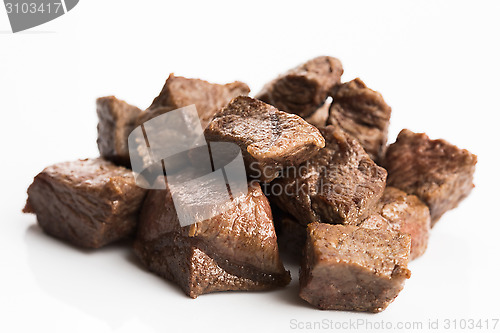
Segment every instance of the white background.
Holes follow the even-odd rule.
[[[0,318],[0,332],[181,332],[185,331],[286,332],[291,328],[291,320],[303,321],[365,319],[373,322],[422,321],[425,329],[429,319],[438,321],[442,329],[446,318],[500,318],[498,276],[500,228],[498,182],[499,59],[500,6],[498,2],[472,1],[466,4],[453,1],[336,2],[328,1],[279,2],[255,1],[250,3],[206,1],[194,3],[183,1],[87,1],[82,1],[67,15],[23,33],[11,34],[5,10],[0,7],[0,109],[1,115]],[[371,88],[381,92],[393,109],[390,142],[403,127],[427,133],[433,138],[443,138],[478,155],[474,192],[459,208],[446,214],[433,230],[427,254],[410,264],[413,274],[398,298],[385,312],[376,315],[316,310],[298,298],[296,267],[292,266],[294,281],[286,289],[264,293],[221,293],[201,296],[195,300],[188,298],[174,285],[148,273],[140,267],[126,244],[120,244],[97,251],[81,251],[45,236],[35,224],[35,216],[20,214],[26,198],[25,191],[35,175],[49,164],[97,155],[95,97],[112,94],[142,108],[147,107],[160,90],[169,72],[221,83],[239,80],[247,82],[255,94],[266,81],[286,69],[315,56],[324,54],[339,57],[345,66],[344,81],[360,76]]]

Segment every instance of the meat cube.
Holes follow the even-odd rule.
[[[381,229],[392,230],[407,234],[411,237],[411,248],[409,260],[412,260],[422,255],[426,250],[430,233],[430,216],[428,207],[423,203],[414,195],[409,195],[404,192],[393,187],[386,187],[380,200],[374,209],[374,212],[361,222],[358,226],[370,229]],[[281,249],[295,258],[300,258],[306,239],[306,226],[300,223],[294,218],[283,212],[281,216],[275,217],[275,224],[277,224],[280,231],[278,235],[278,242]]]
[[[367,228],[378,229],[384,228],[401,232],[407,234],[411,237],[411,244],[410,261],[422,255],[426,250],[430,234],[431,220],[428,207],[414,195],[410,195],[396,188],[388,186],[385,191],[377,206],[376,213],[368,217],[360,226]]]
[[[249,87],[243,82],[237,81],[223,85],[211,83],[203,80],[187,78],[170,74],[164,85],[162,90],[145,113],[138,119],[138,124],[142,124],[146,121],[166,112],[190,105],[195,104],[201,122],[202,128],[205,128],[210,122],[215,114],[230,102],[234,98],[241,95],[247,95],[250,91]]]
[[[258,183],[254,182],[249,185],[248,193],[243,193],[227,203],[220,214],[181,228],[172,197],[171,189],[149,191],[142,210],[137,239],[134,245],[135,252],[144,264],[155,273],[178,284],[187,295],[194,298],[202,294],[219,291],[240,290],[264,290],[284,286],[290,282],[290,274],[284,268],[279,255],[276,235],[272,219],[271,208]],[[183,207],[200,204],[200,198],[211,204],[213,196],[209,193],[211,185],[200,186],[196,197],[184,194],[181,199]]]
[[[343,73],[343,68],[341,63],[338,59],[327,56],[321,56],[312,59],[286,72],[264,86],[262,90],[256,95],[256,98],[274,106],[280,110],[306,117],[310,115],[319,107],[323,104],[329,91],[336,85],[340,83],[340,78]]]
[[[155,147],[158,153],[158,147],[164,147],[166,142],[182,145],[180,141],[186,142],[195,136],[202,136],[198,131],[198,124],[201,124],[200,133],[209,124],[215,114],[235,97],[248,94],[250,90],[245,83],[237,81],[223,85],[211,83],[203,80],[186,78],[170,74],[164,85],[163,89],[150,106],[137,120],[136,125],[145,125],[142,127],[148,138],[144,141],[141,133],[141,137],[133,136],[131,146],[137,154],[133,156],[137,169],[146,170],[154,181],[155,176],[163,173],[156,160],[151,157],[169,157],[167,156],[157,156],[151,153],[150,147]],[[175,120],[175,125],[169,122],[165,124],[158,118],[148,125],[144,123],[151,119],[180,108],[187,107],[194,104],[196,108],[195,117],[189,112],[185,112]],[[164,159],[165,167],[168,174],[176,172],[189,162],[187,154],[180,153],[173,158]]]
[[[397,296],[404,286],[405,280],[411,276],[411,272],[407,267],[410,248],[410,237],[401,233],[385,230],[366,229],[354,226],[334,225],[318,223],[308,224],[305,254],[300,271],[300,297],[319,309],[376,312],[384,310]]]
[[[195,242],[188,243],[182,238],[170,235],[160,240],[144,244],[140,251],[154,252],[154,256],[144,260],[147,264],[149,269],[168,280],[174,281],[190,298],[196,298],[202,294],[224,291],[253,291],[270,289],[277,286],[285,285],[281,277],[267,276],[263,273],[255,273],[252,269],[242,268],[227,263],[219,265],[217,261],[197,246]]]
[[[309,116],[305,118],[306,121],[311,124],[319,128],[322,127],[326,126],[327,119],[329,118],[329,110],[331,105],[331,101],[327,101]]]
[[[388,172],[388,185],[398,188],[410,194],[414,194],[429,207],[433,227],[445,212],[456,207],[463,199],[469,195],[474,186],[473,179],[477,157],[465,149],[461,149],[443,140],[430,140],[426,134],[420,133],[414,133],[404,128],[399,134],[396,142],[390,145],[385,158],[384,165]]]
[[[308,123],[299,116],[280,111],[274,107],[253,98],[241,96],[234,99],[220,112],[214,118],[205,131],[205,138],[209,141],[217,141],[234,142],[241,148],[246,165],[248,174],[265,182],[269,182],[278,176],[279,172],[285,167],[302,163],[318,152],[326,144],[318,129]]]
[[[283,210],[291,214],[301,223],[305,225],[311,222],[350,224],[356,225],[369,215],[382,195],[385,187],[386,171],[374,163],[356,140],[341,130],[332,126],[320,129],[326,141],[326,145],[320,152],[298,167],[285,169],[282,176],[272,183],[272,199]]]
[[[410,260],[414,259],[422,255],[426,250],[430,234],[431,220],[428,207],[414,195],[410,195],[393,187],[387,187],[379,203],[379,211],[382,217],[388,221],[392,229],[407,234],[411,236],[411,245]]]
[[[143,112],[138,108],[128,104],[124,101],[120,100],[113,96],[108,96],[97,99],[96,103],[99,122],[97,127],[98,131],[98,137],[97,142],[100,156],[119,165],[130,166],[130,159],[128,147],[128,137],[134,128],[138,117]]]
[[[339,126],[346,132],[358,140],[368,154],[375,162],[379,162],[385,152],[389,125],[391,113],[391,109],[384,100],[381,94],[368,88],[361,79],[357,78],[351,81],[335,87],[332,92],[333,102],[330,108],[330,113],[327,124],[332,125]]]
[[[36,214],[39,225],[46,233],[78,246],[89,248],[98,248],[115,241],[132,235],[136,228],[140,208],[144,198],[146,191],[136,185],[132,171],[115,165],[101,158],[60,163],[48,167],[36,176],[28,191],[28,198],[23,212]]]

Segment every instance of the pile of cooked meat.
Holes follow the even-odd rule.
[[[125,238],[133,238],[133,250],[145,267],[162,277],[177,284],[190,298],[217,291],[268,290],[286,286],[292,280],[280,257],[280,250],[300,262],[300,297],[319,309],[381,312],[396,298],[411,274],[407,263],[425,253],[431,230],[445,212],[456,207],[472,190],[476,156],[443,140],[432,140],[425,134],[403,129],[394,143],[386,145],[391,109],[379,93],[367,87],[360,78],[342,83],[343,68],[340,60],[322,55],[277,76],[252,98],[248,86],[238,81],[222,85],[171,75],[149,108],[142,110],[112,96],[97,99],[98,131],[97,141],[100,157],[56,164],[48,167],[36,176],[28,191],[28,197],[24,212],[36,214],[38,223],[47,234],[84,248],[98,248]],[[132,131],[155,117],[192,104],[196,107],[206,142],[229,142],[239,147],[247,172],[248,190],[232,198],[219,214],[186,226],[180,224],[173,198],[175,194],[187,208],[191,205],[217,203],[211,196],[209,185],[187,193],[174,193],[177,189],[144,189],[137,184],[131,166],[128,138]],[[197,168],[198,163],[187,154],[187,165],[169,170],[184,175]],[[176,133],[155,133],[156,144],[176,139]]]

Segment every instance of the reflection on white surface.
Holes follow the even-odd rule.
[[[460,266],[468,255],[469,250],[462,240],[443,234],[438,234],[440,245],[433,237],[428,253],[411,264],[413,275],[400,295],[384,312],[375,315],[371,314],[316,310],[298,298],[298,266],[284,258],[286,267],[292,271],[292,282],[287,288],[270,292],[229,292],[204,295],[195,300],[190,299],[175,285],[144,270],[131,251],[129,242],[109,246],[99,250],[81,250],[47,236],[35,224],[26,229],[25,239],[28,256],[28,263],[40,287],[52,296],[107,324],[114,331],[143,327],[157,332],[206,331],[230,330],[239,327],[239,331],[252,332],[264,329],[287,332],[291,318],[301,321],[365,319],[374,321],[385,320],[421,320],[425,322],[430,318],[448,316],[466,316],[469,312],[470,297],[467,283],[469,276],[464,271],[458,280],[452,276],[460,271]],[[414,312],[424,306],[426,311]]]
[[[197,328],[210,331],[219,327],[241,327],[241,322],[249,320],[245,313],[278,306],[293,307],[302,310],[308,310],[308,304],[298,298],[298,286],[297,267],[295,267],[292,285],[285,289],[268,292],[228,292],[203,295],[195,300],[189,298],[177,286],[154,275],[145,270],[132,252],[130,242],[124,242],[96,250],[86,250],[77,248],[48,236],[35,224],[26,229],[25,239],[28,255],[28,263],[40,287],[50,295],[108,324],[113,331],[130,325],[130,321],[134,320],[135,326],[141,324],[160,332],[173,332],[171,328],[185,329],[188,324],[187,332]],[[266,318],[254,320],[249,327],[244,327],[242,331],[253,330],[271,325]],[[223,322],[217,323],[216,318],[219,311],[223,313],[233,313],[228,316],[224,315]],[[285,322],[274,322],[279,327],[287,327]],[[193,316],[198,318],[193,322]]]
[[[161,327],[163,319],[150,311],[150,305],[153,300],[160,302],[156,305],[161,307],[161,296],[163,293],[165,302],[173,300],[182,303],[184,297],[175,286],[141,269],[133,256],[129,244],[112,245],[99,250],[82,250],[51,238],[44,234],[37,225],[33,225],[27,229],[25,237],[28,250],[28,261],[38,283],[46,292],[62,301],[75,307],[87,314],[106,322],[113,330],[118,328],[124,323],[135,317],[142,318],[144,322],[153,324],[156,318],[157,323]],[[146,285],[153,286],[157,289],[155,295],[150,294],[154,289],[142,287]]]

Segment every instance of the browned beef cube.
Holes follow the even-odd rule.
[[[388,172],[388,185],[398,188],[410,194],[416,195],[429,207],[433,226],[445,212],[457,206],[470,193],[474,186],[473,179],[477,157],[465,149],[461,149],[443,140],[430,140],[428,136],[422,133],[414,133],[404,128],[399,134],[396,142],[390,145],[385,158],[384,165]]]
[[[430,234],[431,220],[428,207],[414,195],[410,195],[393,187],[387,187],[379,203],[379,211],[382,217],[388,221],[392,229],[410,235],[411,237],[411,247],[410,260],[417,258],[425,252]]]
[[[311,124],[319,128],[322,127],[326,126],[327,119],[329,118],[329,110],[331,105],[331,101],[325,101],[325,103],[321,106],[309,116],[305,118],[306,121]]]
[[[242,194],[226,205],[221,214],[187,226],[181,227],[176,211],[171,190],[156,190],[150,191],[143,206],[137,239],[134,245],[135,252],[149,269],[159,275],[178,284],[188,296],[195,298],[202,294],[219,291],[240,290],[263,290],[284,286],[290,282],[289,272],[285,270],[279,256],[276,235],[272,219],[271,208],[258,183],[250,183],[247,194]],[[210,203],[212,199],[210,191],[211,185],[199,186],[196,198],[185,192],[182,196],[181,203],[183,207],[200,204],[200,198]]]
[[[257,273],[250,269],[241,268],[236,265],[230,268],[230,264],[221,265],[203,250],[197,247],[196,242],[186,243],[185,239],[170,235],[157,242],[152,242],[145,245],[139,251],[147,251],[154,254],[154,257],[142,260],[147,262],[148,268],[152,271],[167,279],[175,282],[186,294],[192,298],[196,298],[200,295],[214,292],[227,291],[253,291],[270,289],[274,287],[281,286],[286,284],[281,277],[271,276],[266,276],[262,273]]]
[[[379,162],[385,152],[386,147],[388,130],[391,113],[391,109],[384,100],[381,94],[368,88],[361,79],[357,78],[351,81],[335,87],[332,92],[333,102],[330,109],[330,115],[328,119],[327,124],[339,126],[350,135],[357,139],[365,150],[374,161]]]
[[[250,91],[249,87],[243,82],[237,81],[223,85],[211,83],[203,80],[187,78],[170,74],[164,85],[162,90],[145,113],[138,119],[138,124],[141,124],[148,120],[166,112],[190,105],[195,103],[202,127],[206,127],[216,113],[219,111],[234,98],[241,95],[247,95]]]
[[[90,248],[98,248],[117,240],[130,236],[135,230],[138,219],[139,211],[145,195],[145,190],[136,186],[132,171],[115,165],[101,158],[81,160],[56,164],[48,167],[35,177],[34,181],[28,190],[28,199],[24,212],[36,214],[39,225],[46,233],[78,246]]]
[[[312,222],[351,224],[358,224],[369,215],[382,195],[385,187],[386,171],[374,163],[356,140],[341,130],[332,126],[329,126],[320,130],[326,141],[326,145],[320,152],[297,168],[289,168],[283,172],[283,177],[276,179],[272,184],[271,193],[276,204],[283,210],[291,214],[301,223],[305,225]]]
[[[378,229],[386,228],[408,234],[411,238],[411,246],[410,261],[422,255],[426,250],[430,234],[431,220],[428,207],[414,195],[410,195],[393,187],[386,187],[383,195],[378,204],[375,214],[369,216],[360,226],[367,228]]]
[[[113,96],[98,98],[96,103],[99,122],[97,127],[98,131],[98,137],[97,142],[100,154],[104,158],[120,165],[130,166],[130,159],[128,147],[128,137],[131,132],[135,128],[135,124],[138,117],[142,112],[139,108],[128,104],[124,101],[120,100]]]
[[[231,101],[235,97],[248,94],[250,90],[245,83],[237,81],[223,85],[211,83],[203,80],[186,78],[170,74],[164,85],[163,89],[150,106],[137,120],[136,125],[141,125],[151,119],[171,111],[194,104],[200,121],[202,130],[209,124],[215,114]],[[147,125],[143,128],[147,135],[147,142],[141,138],[136,138],[132,145],[137,152],[135,163],[142,164],[142,169],[146,169],[154,176],[163,173],[156,162],[152,160],[149,147],[163,147],[165,142],[173,142],[184,141],[198,132],[194,125],[199,121],[188,114],[184,124],[179,123],[182,117],[178,117],[175,127],[169,123],[163,131],[161,121],[154,122],[150,126],[154,131],[146,130]],[[189,162],[187,152],[164,161],[167,173],[176,172]]]
[[[342,64],[338,59],[326,56],[321,56],[310,60],[286,72],[264,86],[262,90],[257,94],[256,98],[275,106],[280,110],[297,114],[303,117],[309,116],[319,107],[323,104],[329,91],[336,85],[340,83],[340,78],[343,73]]]
[[[410,248],[410,237],[401,233],[385,230],[366,229],[354,226],[334,225],[318,223],[308,224],[306,248],[300,272],[300,297],[320,309],[379,312],[385,309],[397,296],[404,286],[405,280],[410,277],[411,273],[407,267]]]
[[[277,177],[280,171],[285,167],[302,163],[317,153],[320,148],[324,147],[325,142],[318,129],[308,123],[299,116],[280,111],[271,105],[249,97],[242,96],[234,99],[220,112],[214,118],[205,131],[205,138],[209,141],[235,142],[242,150],[248,173],[263,181],[268,182]]]

